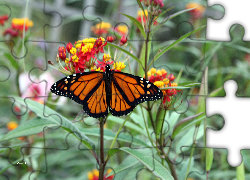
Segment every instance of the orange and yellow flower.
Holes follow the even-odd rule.
[[[205,10],[205,7],[199,4],[192,2],[191,2],[186,5],[186,9],[196,8],[194,9],[190,11],[189,11],[193,19],[197,19],[201,18],[201,17],[203,14]]]
[[[111,24],[107,22],[101,22],[97,24],[96,25],[91,27],[91,31],[98,36],[103,36],[103,35],[108,33],[109,29],[111,28]]]
[[[123,70],[126,66],[126,64],[125,66],[123,62],[117,62],[113,64],[115,71],[121,71],[122,68]]]
[[[23,31],[23,27],[25,26],[25,31],[26,31],[31,27],[33,26],[33,21],[32,21],[27,18],[13,18],[12,21],[12,28],[17,29],[15,30]]]
[[[7,129],[10,131],[18,127],[18,124],[14,121],[10,121],[12,122],[7,123]]]
[[[99,180],[99,171],[96,169],[95,169],[90,172],[88,172],[88,180]],[[107,177],[106,176],[113,170],[109,169],[108,169],[105,176],[104,175],[104,180],[112,180],[114,177],[114,175]]]
[[[147,73],[148,77],[148,80],[153,83],[158,87],[160,88],[169,87],[176,87],[177,85],[177,83],[173,82],[175,79],[174,75],[172,74],[171,74],[167,76],[167,71],[165,69],[157,70],[155,68],[151,68]],[[171,101],[171,97],[177,94],[180,90],[172,89],[165,89],[167,90],[162,90],[163,94],[163,103],[164,105],[166,101],[170,102]]]
[[[128,31],[128,27],[125,25],[119,25],[115,27],[114,30],[114,31],[119,33],[120,34],[124,36],[127,35]]]
[[[11,22],[11,27],[5,30],[3,34],[4,34],[4,36],[8,34],[12,37],[23,36],[23,27],[25,31],[28,31],[30,27],[34,26],[33,25],[33,21],[32,21],[27,18],[13,18]]]
[[[18,127],[18,124],[14,121],[10,121],[12,122],[7,123],[7,128],[10,132],[11,131]],[[24,140],[24,137],[20,137],[17,139]]]
[[[110,55],[104,52],[104,48],[107,44],[107,42],[104,38],[100,37],[98,38],[84,38],[86,39],[76,41],[74,45],[70,43],[67,44],[66,48],[64,47],[59,47],[58,52],[57,61],[59,65],[59,71],[60,71],[66,74],[71,74],[89,71],[101,71],[101,72],[105,71],[105,67],[107,64],[111,64],[115,63],[111,59]],[[103,53],[103,61],[99,61],[97,58],[99,55],[99,53]],[[59,60],[60,59],[65,62],[65,67],[62,66]]]

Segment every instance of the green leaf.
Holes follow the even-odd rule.
[[[19,137],[32,135],[35,134],[42,132],[45,127],[49,127],[58,126],[57,124],[51,123],[47,119],[38,117],[32,119],[28,121],[27,121],[20,125],[16,128],[11,131],[10,131],[3,137],[2,137],[1,141],[3,141]]]
[[[176,83],[178,84],[181,77],[182,76],[183,68],[182,68],[178,74],[175,80]]]
[[[125,147],[123,147],[119,149],[125,152],[126,152],[134,157],[149,169],[155,176],[160,178],[163,180],[174,180],[174,179],[170,173],[169,173],[168,169],[165,168],[162,164],[152,157],[153,161],[153,163],[149,160],[151,160],[150,156],[151,150],[149,149],[133,149]]]
[[[136,145],[140,145],[144,147],[149,147],[149,145],[148,145],[144,142],[139,139],[138,139],[134,137],[131,140],[131,136],[122,133],[122,134],[119,135],[117,139],[118,140],[125,142],[126,142]],[[80,131],[87,135],[91,135],[99,137],[100,135],[100,129],[98,128],[87,128],[83,129],[79,129],[82,130]],[[112,132],[112,131],[108,129],[104,129],[104,139],[108,140],[112,140],[114,139],[116,134]],[[130,141],[133,140],[133,142]]]
[[[195,118],[205,113],[202,113],[204,112],[197,114],[193,116],[188,117],[182,120],[176,124],[173,130],[172,136],[171,138],[173,139],[181,132],[191,127],[191,126],[205,118],[207,117],[205,116],[201,117],[203,118],[197,119],[195,121]]]
[[[186,9],[178,12],[166,17],[161,23],[160,22],[158,26],[156,26],[156,28],[150,33],[150,37],[154,36],[153,35],[157,30],[159,28],[166,22],[170,20],[179,15],[192,10],[196,8],[189,8],[191,9]],[[171,9],[170,7],[169,11]]]
[[[223,93],[224,87],[223,86],[215,90],[209,94],[209,97],[214,97],[218,96],[222,91]]]
[[[179,86],[189,87],[193,87],[201,84],[201,83],[187,82],[183,83],[179,83]]]
[[[197,112],[197,114],[203,112],[206,114],[206,101],[205,103],[206,98],[208,95],[208,67],[206,67],[202,80],[202,82],[200,88],[198,101],[197,108],[198,106],[197,110],[196,114]],[[195,125],[199,126],[201,122],[199,122]],[[201,117],[196,117],[198,118],[202,117],[200,116]]]
[[[133,58],[141,65],[142,65],[140,60],[135,56],[128,51],[119,46],[115,44],[111,43],[108,42],[107,44],[122,51],[128,55]]]
[[[112,156],[119,151],[121,150],[117,149],[110,149],[108,152],[108,156],[111,157]]]
[[[212,167],[213,159],[213,149],[211,148],[206,148],[206,170],[207,172],[210,171],[211,167]]]
[[[237,180],[245,180],[245,175],[244,164],[242,161],[241,165],[236,168],[237,174]]]
[[[147,136],[146,131],[143,130],[143,129],[136,125],[128,121],[127,121],[124,126],[126,126],[126,127],[134,130],[140,133],[145,135],[146,136]],[[119,117],[112,116],[108,116],[107,120],[110,121],[112,121],[119,124],[123,124],[123,123],[125,120]],[[131,115],[132,117],[133,113],[133,111]]]
[[[138,26],[138,28],[143,36],[145,39],[146,37],[146,35],[143,28],[142,24],[135,18],[126,14],[120,13],[130,19],[137,28]]]
[[[4,56],[9,60],[11,65],[16,69],[18,69],[19,65],[18,66],[18,61],[9,53],[4,53]]]
[[[164,124],[166,113],[167,110],[164,108],[160,106],[157,111],[156,118],[156,123],[155,121],[156,126],[155,135],[156,133],[156,138],[158,139],[161,137],[159,136],[163,136],[163,134],[161,135],[161,130],[163,130],[164,126]]]
[[[169,87],[160,88],[161,90],[174,89],[188,89],[192,87],[190,86],[191,87],[187,86],[173,86]]]
[[[195,33],[206,27],[207,26],[203,26],[199,28],[184,35],[177,40],[173,41],[173,42],[172,44],[168,46],[155,56],[154,60],[156,61],[159,57],[160,57],[166,52],[172,48],[172,47],[180,42],[186,38],[190,36],[190,35]]]
[[[79,139],[80,139],[85,146],[90,149],[95,149],[95,144],[86,136],[70,121],[66,118],[55,111],[44,105],[32,100],[28,99],[29,98],[24,99],[19,97],[13,96],[12,96],[15,100],[16,101],[22,105],[25,106],[41,118],[40,121],[43,121],[45,118],[47,124],[44,124],[44,127],[49,126],[60,126],[64,129],[69,132],[73,132],[74,135]],[[42,127],[41,126],[37,127],[36,123],[33,122],[38,122],[39,119],[33,119],[32,123],[28,121],[20,125],[17,129],[19,128],[22,132],[29,133],[24,130],[25,129],[31,129],[31,126],[38,129]],[[6,135],[6,136],[10,133],[11,135],[15,129],[11,131]],[[3,137],[4,140],[7,140],[7,138]],[[33,134],[37,134],[39,132],[37,132]],[[22,133],[18,133],[19,136]],[[11,137],[14,138],[13,134]],[[42,123],[44,122],[40,122],[38,123]]]
[[[126,157],[120,165],[114,168],[114,171],[112,171],[107,175],[110,176],[123,171],[137,164],[138,162],[136,158],[132,156],[127,156],[129,157]]]

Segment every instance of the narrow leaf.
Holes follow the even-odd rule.
[[[163,180],[174,180],[174,179],[167,169],[160,163],[155,159],[153,158],[152,154],[150,154],[149,149],[132,149],[127,147],[123,147],[119,149],[125,152],[126,152],[134,157],[148,168],[155,176],[160,178]],[[153,163],[149,160],[153,159]]]
[[[173,140],[176,136],[177,135],[181,132],[187,129],[199,121],[200,121],[206,117],[207,116],[204,116],[201,118],[197,120],[195,120],[195,118],[205,113],[202,113],[204,112],[197,114],[193,116],[188,117],[182,120],[176,124],[173,130],[172,137]]]
[[[206,172],[210,171],[213,161],[213,149],[211,148],[206,148]]]
[[[206,67],[202,80],[201,86],[200,88],[198,101],[197,108],[198,106],[197,110],[196,114],[197,112],[197,114],[201,112],[204,112],[206,115],[206,101],[205,103],[206,98],[208,95],[208,67]],[[199,126],[201,122],[199,122],[195,125]],[[199,118],[201,117],[196,117]]]
[[[118,140],[125,142],[127,142],[135,145],[139,145],[145,147],[149,147],[145,142],[141,141],[141,140],[134,137],[132,138],[134,139],[131,139],[132,137],[126,134],[120,134],[117,139]],[[83,129],[79,129],[82,130],[80,131],[87,135],[90,135],[99,137],[100,135],[100,129],[98,128],[87,128]],[[114,139],[116,134],[112,132],[112,131],[108,129],[104,129],[104,139],[108,140],[112,140]]]
[[[17,101],[17,102],[26,107],[36,114],[38,116],[42,118],[42,119],[46,119],[49,126],[50,126],[53,124],[57,126],[61,126],[61,127],[69,132],[73,132],[76,137],[81,140],[86,147],[90,149],[95,149],[95,144],[86,136],[71,122],[66,118],[55,111],[44,105],[32,100],[27,98],[25,99],[15,96],[12,97]],[[31,125],[35,126],[37,125],[33,124]],[[27,123],[22,124],[23,125]],[[25,126],[28,127],[30,126]]]
[[[237,174],[237,180],[245,180],[245,175],[244,164],[242,161],[241,165],[236,168]]]
[[[110,176],[123,171],[129,168],[130,168],[138,163],[137,159],[136,158],[132,156],[127,156],[129,157],[126,157],[120,165],[114,168],[114,171],[112,171],[107,175]]]
[[[215,90],[209,94],[209,97],[214,97],[218,96],[222,91],[223,93],[224,87],[221,87]]]
[[[120,13],[130,19],[133,23],[140,31],[141,33],[144,37],[145,39],[146,37],[146,35],[143,28],[142,24],[135,18],[126,14]]]
[[[179,15],[192,10],[196,8],[192,8],[190,9],[186,9],[173,14],[167,17],[160,23],[159,23],[158,27],[157,25],[156,27],[150,34],[151,38],[153,35],[157,30],[159,28],[166,22],[170,20]]]
[[[183,68],[182,68],[177,76],[175,80],[176,83],[178,84],[181,77],[182,76]]]
[[[190,36],[190,35],[195,33],[206,27],[207,26],[203,26],[199,28],[184,35],[177,40],[175,40],[172,44],[168,46],[155,56],[154,60],[156,61],[159,57],[160,57],[166,52],[172,48],[172,47],[180,42],[186,38]]]
[[[112,43],[110,43],[108,42],[107,44],[122,51],[128,55],[133,58],[141,65],[142,65],[140,60],[138,58],[128,51],[119,46]]]

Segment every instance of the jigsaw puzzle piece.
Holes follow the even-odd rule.
[[[211,130],[207,130],[207,134],[210,136],[207,139],[207,143],[208,147],[229,148],[228,160],[229,164],[233,166],[238,166],[241,164],[242,158],[239,152],[243,149],[249,148],[247,144],[247,138],[246,134],[248,131],[248,125],[246,121],[242,118],[238,118],[238,114],[234,113],[238,110],[242,113],[247,112],[248,100],[243,98],[236,98],[237,85],[235,81],[232,80],[225,82],[224,87],[226,94],[227,99],[222,97],[220,98],[207,98],[207,117],[217,113],[222,114],[225,120],[225,124],[223,128],[218,132],[212,132]],[[231,133],[236,129],[240,129],[240,131],[235,134]],[[231,109],[226,105],[231,103]],[[221,107],[228,107],[225,109]],[[247,115],[243,116],[247,118]],[[235,119],[239,119],[236,122]],[[234,142],[232,147],[232,142]],[[241,139],[240,141],[237,139]]]
[[[250,27],[248,22],[246,18],[245,18],[249,12],[248,12],[246,4],[245,6],[246,1],[242,0],[236,3],[229,2],[224,0],[208,0],[208,5],[214,7],[218,8],[219,7],[224,9],[225,13],[223,17],[215,20],[209,18],[207,21],[207,25],[208,27],[206,36],[208,40],[229,41],[230,41],[230,35],[229,31],[233,24],[238,24],[242,25],[245,29],[245,34],[243,38],[244,41],[249,41],[250,39],[250,35],[249,31]],[[240,11],[235,12],[238,8]]]
[[[38,9],[38,11],[36,11],[36,15],[32,15],[32,17],[29,17],[32,12],[29,12],[31,11],[25,9],[26,5],[26,3],[16,2],[17,3],[11,2],[6,2],[6,7],[1,6],[1,12],[6,12],[7,9],[10,9],[11,11],[9,19],[5,21],[5,27],[1,27],[3,28],[3,33],[5,41],[12,53],[13,57],[19,60],[22,60],[26,55],[29,48],[26,43],[31,41],[37,43],[39,43],[41,39],[44,39],[44,34],[45,33],[40,30],[44,28],[45,24],[49,24],[49,18],[43,13],[43,9],[37,8],[40,4],[42,8],[44,3],[39,4],[36,8],[33,3],[29,4],[33,8]],[[17,8],[16,6],[17,4],[21,6],[23,8]],[[23,26],[25,22],[25,29],[23,32]],[[36,34],[36,37],[31,35]],[[25,18],[22,14],[24,14]]]

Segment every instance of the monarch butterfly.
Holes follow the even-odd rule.
[[[83,105],[84,111],[90,116],[96,118],[107,116],[109,110],[113,116],[119,116],[126,115],[134,109],[136,105],[145,101],[152,101],[157,100],[162,98],[163,94],[161,90],[156,86],[152,83],[143,78],[126,73],[118,72],[111,70],[109,65],[107,64],[105,72],[96,71],[79,73],[68,76],[58,81],[51,86],[51,92],[56,94],[62,96],[68,97],[78,103]]]

